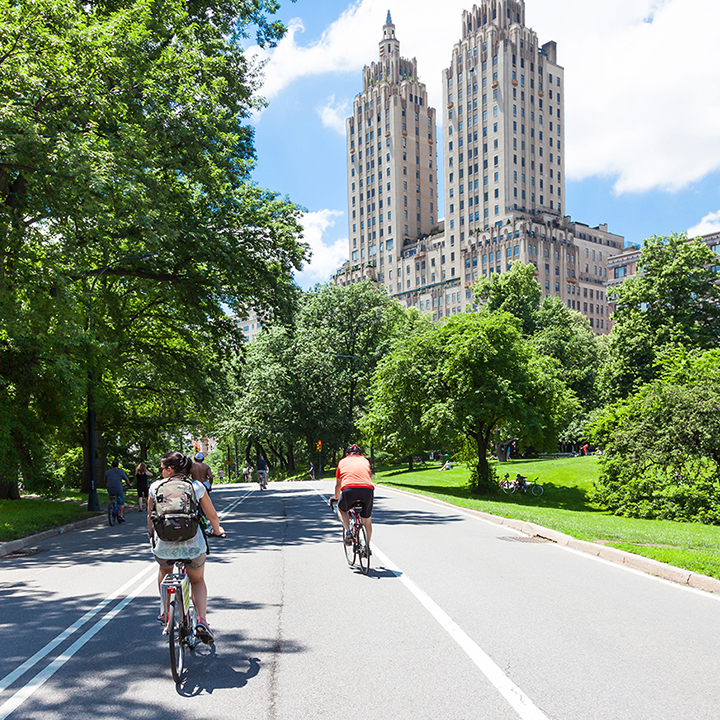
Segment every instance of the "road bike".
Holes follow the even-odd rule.
[[[512,494],[516,492],[521,492],[526,493],[529,489],[533,496],[541,496],[544,492],[544,488],[537,483],[537,476],[529,483],[526,482],[527,478],[517,473],[516,479],[513,481],[509,479],[509,475],[507,472],[505,476],[500,482],[500,488],[507,494]]]
[[[173,572],[163,578],[160,589],[162,610],[161,617],[165,622],[164,634],[167,632],[172,676],[176,684],[180,683],[186,666],[186,653],[193,650],[197,645],[199,641],[195,633],[197,614],[191,600],[190,584],[186,571],[184,561],[180,560],[174,563]]]
[[[344,528],[342,530],[343,545],[347,562],[352,567],[357,560],[362,573],[365,575],[369,574],[371,552],[367,538],[367,531],[360,515],[365,503],[361,500],[356,500],[348,512],[350,527],[350,538],[351,542],[347,544]],[[331,497],[330,502],[331,509],[335,512],[335,506],[338,501]]]
[[[118,496],[110,495],[109,498],[107,513],[108,515],[108,522],[110,526],[114,526],[118,521],[119,515],[119,511]]]
[[[268,475],[268,471],[258,470],[257,473],[261,491],[267,489]]]

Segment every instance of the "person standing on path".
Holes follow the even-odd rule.
[[[125,508],[123,490],[123,480],[125,485],[129,486],[129,479],[125,471],[119,468],[119,462],[116,458],[112,463],[111,468],[106,471],[104,476],[108,493],[111,496],[116,496],[118,500],[118,520],[121,524],[125,522],[124,513]]]
[[[138,508],[141,513],[143,510],[143,499],[147,502],[149,486],[148,481],[148,477],[153,477],[153,473],[149,471],[144,462],[141,462],[137,467],[135,471],[135,479],[138,498]]]

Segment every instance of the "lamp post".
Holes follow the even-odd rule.
[[[90,473],[90,489],[88,499],[88,512],[99,511],[99,500],[97,490],[96,467],[95,421],[94,396],[94,361],[92,351],[92,342],[94,338],[94,326],[93,305],[95,288],[99,279],[105,271],[117,264],[126,260],[145,260],[157,257],[156,253],[139,256],[128,256],[120,258],[106,265],[97,272],[91,286],[89,313],[90,357],[89,384],[88,391],[87,408],[88,442]]]
[[[349,355],[335,354],[335,357],[340,358],[349,359],[353,359],[358,360],[364,364],[369,376],[369,366],[366,361],[362,358],[358,356],[354,355]],[[371,438],[371,455],[370,459],[371,471],[374,475],[374,444]],[[353,408],[350,408],[351,413]]]

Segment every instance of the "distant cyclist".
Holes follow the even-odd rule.
[[[158,588],[166,575],[172,572],[174,564],[177,560],[184,560],[191,587],[192,600],[198,616],[196,627],[196,635],[203,643],[214,643],[214,635],[206,621],[207,603],[207,588],[204,577],[207,543],[200,528],[190,540],[172,542],[158,539],[153,549],[156,560],[159,566]],[[151,538],[154,534],[153,511],[158,491],[162,491],[162,485],[164,481],[176,478],[191,480],[193,493],[202,510],[210,522],[215,535],[224,535],[217,513],[204,485],[200,482],[189,478],[193,459],[178,452],[171,452],[162,457],[160,470],[161,478],[153,483],[149,489],[148,510],[148,527]],[[157,618],[164,623],[167,619],[161,616]]]
[[[124,513],[125,505],[123,491],[123,480],[125,485],[129,485],[129,479],[125,471],[119,468],[119,463],[116,458],[112,463],[111,468],[105,472],[105,478],[108,495],[117,497],[118,507],[118,520],[121,524],[125,522]]]
[[[360,514],[367,533],[368,546],[371,540],[372,532],[371,516],[374,496],[374,485],[371,478],[371,468],[369,462],[358,445],[354,444],[347,448],[344,456],[338,464],[336,471],[336,480],[334,496],[338,503],[339,514],[345,533],[345,544],[352,545],[348,513],[355,501],[361,500],[364,504]]]
[[[204,461],[204,456],[202,452],[198,452],[194,457],[194,461],[192,466],[191,473],[192,478],[202,483],[207,488],[208,492],[212,490],[213,476],[212,470]]]
[[[261,484],[266,484],[268,480],[268,465],[266,459],[261,455],[259,455],[257,463],[257,471],[258,479]]]

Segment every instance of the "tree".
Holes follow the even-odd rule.
[[[601,460],[602,472],[595,489],[595,499],[616,513],[629,516],[720,523],[720,504],[718,497],[720,478],[720,351],[687,351],[681,348],[667,355],[659,364],[657,377],[629,396],[603,409],[592,428],[593,438],[605,450]]]
[[[535,328],[531,341],[533,345],[542,355],[554,358],[562,368],[565,381],[578,397],[584,410],[592,409],[598,402],[596,387],[596,381],[600,366],[600,351],[598,341],[590,326],[586,317],[570,309],[558,297],[546,297],[533,315]]]
[[[405,331],[400,334],[393,349],[378,364],[373,377],[370,408],[362,420],[361,427],[363,434],[395,457],[409,457],[409,470],[413,469],[413,455],[420,454],[427,449],[449,446],[457,439],[453,432],[448,433],[447,412],[441,412],[442,407],[429,401],[438,390],[432,386],[438,381],[437,369],[442,359],[442,348],[438,341],[439,337],[428,318],[411,309],[408,313],[412,319]]]
[[[617,290],[617,308],[615,312],[608,363],[603,372],[603,386],[607,399],[625,397],[656,376],[658,360],[668,351],[678,347],[703,350],[713,348],[720,338],[720,287],[717,283],[718,273],[713,267],[716,256],[702,240],[689,240],[684,233],[666,237],[654,236],[644,242],[637,275],[626,280]]]
[[[473,288],[473,294],[476,302],[483,305],[484,310],[489,312],[504,311],[509,313],[520,320],[522,330],[526,335],[530,335],[535,331],[537,319],[536,315],[542,293],[540,285],[535,278],[536,272],[535,266],[531,264],[524,265],[516,262],[512,264],[509,272],[491,275],[487,277],[480,278]]]
[[[368,422],[369,429],[405,451],[424,441],[432,442],[432,432],[438,432],[440,438],[466,438],[476,450],[477,462],[472,475],[472,486],[475,491],[487,493],[494,489],[493,476],[488,460],[488,454],[500,431],[513,434],[538,447],[551,447],[564,419],[576,410],[577,402],[562,380],[555,360],[542,356],[521,333],[518,320],[505,311],[459,314],[416,335],[401,339],[377,370],[375,387],[379,393],[374,399]],[[402,419],[403,407],[408,413],[407,421]]]
[[[298,316],[297,333],[314,337],[315,352],[325,352],[333,358],[340,373],[340,383],[345,389],[347,410],[344,443],[348,443],[357,433],[356,422],[362,407],[366,407],[370,377],[378,361],[389,351],[396,333],[401,329],[404,315],[403,309],[397,301],[391,299],[384,288],[377,288],[367,280],[344,287],[333,285],[320,286],[304,296]]]
[[[503,311],[486,314],[465,314],[452,319],[439,328],[445,356],[440,368],[444,399],[452,410],[456,427],[474,443],[478,455],[475,489],[480,492],[490,492],[495,487],[487,457],[498,430],[504,428],[507,435],[517,435],[540,449],[554,446],[561,424],[577,409],[574,395],[562,382],[560,369],[552,359],[541,356],[521,334],[516,319]]]
[[[239,339],[239,331],[227,322],[225,308],[283,309],[293,295],[288,276],[307,256],[307,247],[300,242],[299,207],[253,185],[250,175],[254,162],[252,131],[243,121],[258,105],[259,73],[245,55],[240,41],[255,24],[260,43],[273,43],[285,33],[283,25],[268,18],[279,7],[274,0],[240,0],[183,3],[178,0],[140,0],[80,3],[48,0],[4,2],[0,16],[0,92],[4,108],[0,122],[0,402],[10,407],[2,414],[0,437],[7,440],[0,463],[0,494],[12,495],[16,467],[22,461],[28,482],[38,476],[50,430],[79,424],[92,359],[95,370],[100,425],[109,433],[124,432],[128,424],[107,409],[132,405],[135,418],[152,406],[203,406],[211,358],[202,356],[199,347],[222,347],[226,337]],[[94,334],[87,333],[91,285],[104,272],[96,287]],[[153,261],[117,260],[154,254]],[[54,394],[51,377],[60,377]]]
[[[385,290],[376,288],[370,283],[359,283],[346,287],[320,286],[299,298],[297,310],[290,323],[270,325],[247,347],[246,358],[236,360],[232,391],[233,401],[223,412],[225,434],[236,433],[247,443],[265,443],[274,448],[275,455],[292,468],[298,447],[297,457],[311,458],[317,441],[322,440],[325,454],[337,451],[358,433],[356,426],[366,406],[366,394],[372,369],[391,345],[394,336],[403,326],[405,315],[399,304],[389,298]]]

